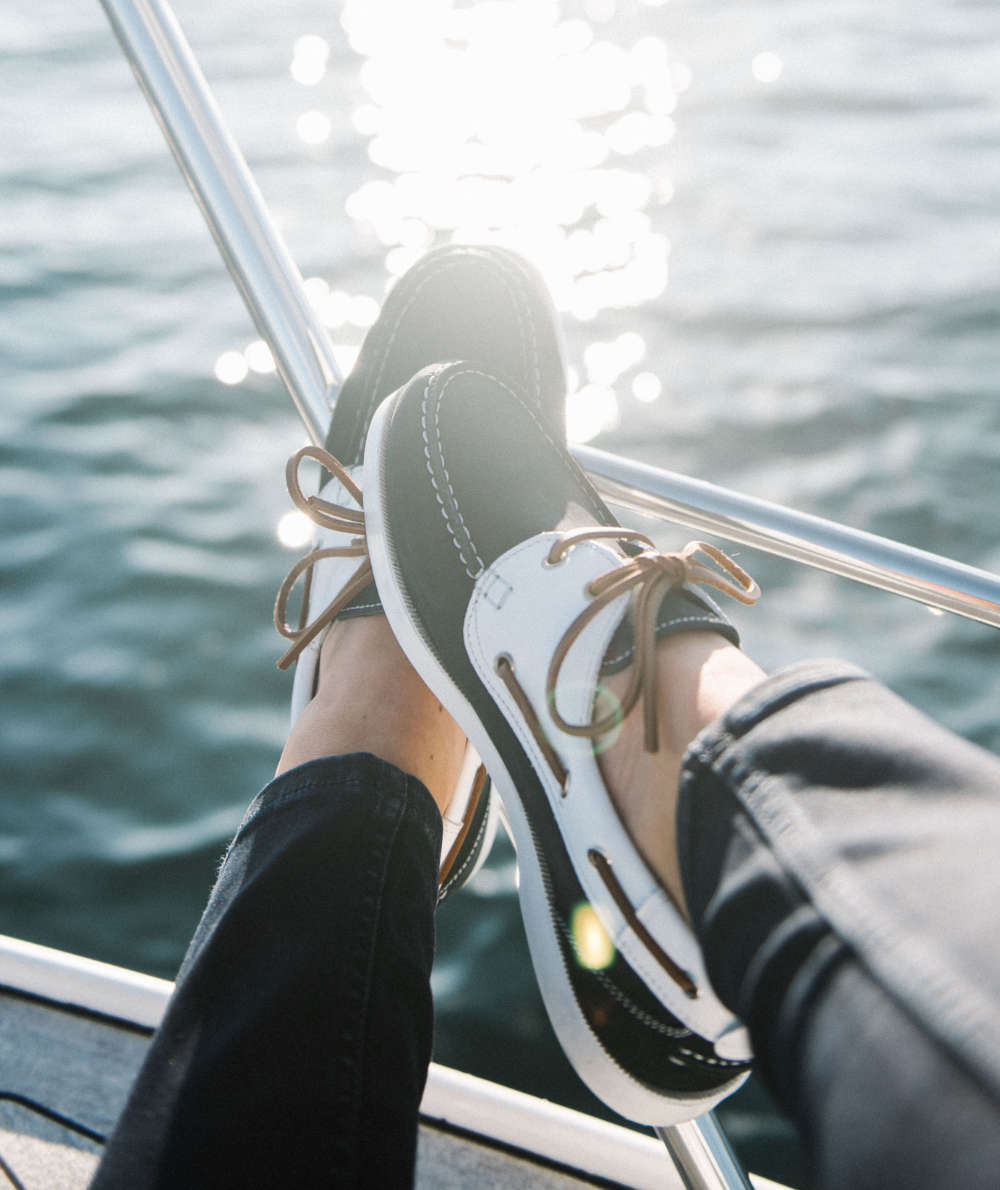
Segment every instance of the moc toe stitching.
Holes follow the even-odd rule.
[[[433,259],[422,269],[419,261],[409,275],[411,279],[418,271],[425,272],[407,303],[394,319],[378,370],[370,386],[367,399],[358,411],[363,424],[367,425],[378,402],[382,380],[389,357],[406,317],[426,287],[444,274],[465,266],[469,258],[461,255],[458,259]],[[514,285],[507,291],[514,309],[521,338],[522,350],[529,362],[534,400],[540,407],[542,385],[538,346],[533,322],[530,316],[530,303],[526,300],[527,278],[516,272],[503,258],[493,255],[492,266]]]

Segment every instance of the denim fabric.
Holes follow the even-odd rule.
[[[430,1056],[432,1017],[430,985],[441,817],[421,783],[371,755],[352,755],[311,762],[278,777],[252,803],[221,868],[217,882],[183,965],[172,1000],[93,1183],[94,1190],[189,1190],[262,1187],[396,1188],[412,1184],[418,1111]]]
[[[949,734],[854,668],[815,662],[768,678],[697,739],[685,759],[678,815],[679,848],[687,898],[716,990],[750,1026],[760,1068],[802,1133],[822,1190],[994,1190],[1000,1179],[1000,761]],[[92,1186],[99,1190],[270,1186],[396,1188],[412,1184],[417,1118],[431,1041],[430,973],[441,818],[423,785],[375,757],[359,755],[314,761],[279,777],[254,801],[234,841],[182,969],[173,999]]]
[[[725,1002],[748,1022],[761,1068],[785,1109],[801,1126],[820,1187],[862,1190],[867,1187],[997,1187],[1000,1179],[1000,761],[945,731],[857,669],[836,663],[813,663],[781,672],[761,684],[695,741],[685,761],[678,815],[679,845],[686,893],[714,986]]]

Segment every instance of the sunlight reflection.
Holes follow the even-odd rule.
[[[228,350],[219,355],[214,366],[214,374],[221,383],[228,385],[235,385],[240,383],[247,377],[249,369],[247,362],[242,352],[233,350]]]
[[[573,443],[586,443],[602,433],[615,428],[619,423],[619,407],[614,389],[596,384],[589,384],[567,396],[566,407],[567,431],[568,440]]]
[[[585,9],[588,17],[595,22],[608,22],[614,18],[616,11],[616,0],[586,0]]]
[[[313,307],[319,309],[328,296],[330,291],[329,283],[324,278],[317,276],[311,276],[304,280],[303,285],[306,295]]]
[[[359,345],[334,344],[332,348],[334,358],[342,375],[346,377],[354,367],[359,351]]]
[[[348,321],[350,308],[350,296],[345,292],[338,290],[331,290],[317,306],[317,311],[321,320],[325,326],[332,329],[341,327]]]
[[[585,0],[569,14],[560,0],[411,0],[343,0],[339,18],[350,49],[358,56],[358,91],[349,118],[375,168],[345,201],[347,217],[382,251],[389,282],[406,272],[430,247],[446,241],[496,243],[519,250],[541,270],[559,310],[605,330],[588,345],[572,376],[566,414],[573,441],[585,442],[618,425],[621,412],[615,386],[643,404],[660,397],[663,385],[652,371],[637,372],[646,356],[646,341],[631,331],[609,339],[603,317],[656,301],[668,287],[670,246],[658,212],[675,197],[668,150],[675,136],[679,97],[692,86],[693,71],[632,7],[635,19],[614,21],[626,8],[614,0]],[[309,277],[305,290],[322,323],[341,339],[359,338],[378,316],[375,297],[333,289],[324,277]],[[330,39],[307,33],[292,45],[289,70],[294,83],[313,88],[327,77],[332,51]],[[216,376],[227,385],[276,370],[268,345],[258,340],[241,352],[224,352],[215,363]],[[298,115],[295,134],[304,146],[323,146],[333,135],[333,112],[319,105]],[[763,52],[752,60],[754,78],[774,82],[783,67],[776,53]],[[332,349],[346,375],[356,358],[358,345],[339,341]],[[667,0],[641,0],[647,10]]]
[[[292,78],[302,86],[313,86],[319,83],[325,75],[330,51],[329,43],[323,38],[313,33],[298,38],[294,45],[292,61],[289,68]]]
[[[632,382],[632,393],[635,399],[642,403],[651,403],[657,400],[662,392],[662,383],[656,375],[650,372],[641,372],[636,375]]]
[[[328,116],[317,110],[309,110],[300,115],[296,123],[296,133],[304,143],[310,145],[317,145],[326,141],[330,136],[332,129],[332,123]]]
[[[376,321],[379,311],[379,303],[372,297],[361,295],[350,299],[348,310],[348,321],[356,327],[367,328]]]
[[[646,344],[641,336],[633,332],[625,332],[612,342],[593,342],[584,350],[584,362],[589,381],[599,386],[610,386],[624,373],[641,361],[646,351]]]
[[[672,64],[670,73],[671,81],[675,91],[680,94],[686,92],[692,84],[693,80],[693,72],[689,66],[684,63],[678,62]]]
[[[262,340],[256,340],[248,345],[244,353],[244,357],[250,370],[259,374],[269,374],[275,372],[276,368],[274,357],[269,346]]]
[[[757,81],[764,83],[773,83],[780,77],[783,71],[783,61],[775,52],[765,51],[755,56],[752,61],[751,68],[753,74]]]
[[[629,47],[594,35],[593,23],[615,14],[613,0],[592,0],[585,19],[561,19],[560,4],[538,0],[511,0],[455,9],[449,0],[403,4],[396,0],[346,0],[341,20],[352,48],[364,57],[359,76],[366,96],[351,115],[355,129],[369,138],[368,157],[392,176],[366,182],[347,199],[346,211],[385,247],[388,272],[396,277],[441,235],[460,241],[505,243],[529,255],[542,270],[560,308],[588,320],[605,310],[634,307],[664,292],[668,241],[652,232],[648,209],[672,198],[673,184],[658,173],[654,182],[644,162],[631,169],[614,163],[662,149],[673,139],[678,90],[690,84],[690,69],[673,60],[664,39],[646,34]]]
[[[288,548],[295,549],[300,549],[310,543],[313,537],[314,525],[305,514],[297,510],[293,510],[286,513],[279,519],[276,529],[276,535],[281,544]]]

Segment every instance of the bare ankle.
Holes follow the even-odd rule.
[[[623,724],[617,739],[600,757],[601,769],[610,794],[635,845],[681,911],[687,915],[676,845],[676,807],[680,772],[684,754],[698,733],[721,715],[763,677],[763,671],[740,650],[715,633],[705,631],[674,635],[658,645],[657,662],[661,697],[659,701],[659,750],[653,754],[645,751],[641,717],[634,713]],[[627,673],[614,676],[607,685],[618,695],[629,680]]]
[[[293,726],[277,769],[278,774],[313,759],[352,752],[370,752],[421,780],[444,813],[456,784],[465,750],[465,739],[455,723],[414,670],[397,643],[383,615],[337,622],[331,629],[321,653],[317,693]]]

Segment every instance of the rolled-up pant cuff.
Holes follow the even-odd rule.
[[[996,908],[1000,901],[1000,760],[943,729],[854,666],[819,661],[781,671],[758,685],[696,739],[684,760],[678,808],[678,849],[687,900],[712,983],[725,1003],[746,1021],[765,1077],[781,1103],[806,1127],[830,1128],[835,1116],[844,1122],[835,1143],[849,1148],[848,1135],[875,1135],[860,1115],[884,1095],[906,1103],[916,1077],[953,1087],[952,1099],[969,1094],[962,1127],[978,1112],[993,1120],[992,1135],[1000,1134],[1000,959]],[[881,1036],[867,1039],[869,1066],[846,1076],[866,1027],[879,1018]],[[816,1055],[841,1054],[843,1060],[817,1074]],[[905,1117],[911,1130],[928,1121],[918,1113]],[[847,1106],[854,1097],[867,1107]]]

